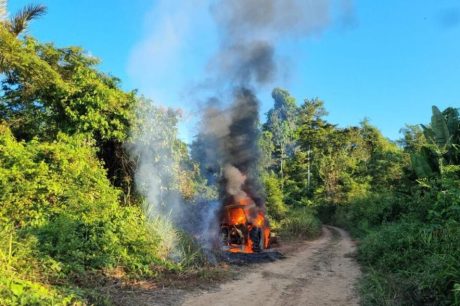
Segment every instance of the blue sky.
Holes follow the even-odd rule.
[[[277,53],[287,71],[273,84],[259,90],[263,115],[272,105],[270,90],[276,86],[287,88],[300,104],[306,98],[318,97],[324,100],[330,114],[328,120],[341,126],[356,125],[366,117],[390,139],[398,139],[403,125],[429,122],[432,104],[442,109],[448,106],[460,107],[460,0],[388,0],[384,1],[348,0],[353,5],[347,23],[334,17],[321,32],[303,39],[279,42]],[[48,8],[48,14],[30,25],[30,33],[44,41],[52,41],[58,46],[79,45],[102,60],[101,69],[122,79],[124,89],[137,89],[157,103],[185,110],[184,123],[181,127],[181,136],[189,141],[195,132],[196,98],[190,89],[205,79],[208,60],[216,50],[218,42],[214,23],[208,12],[209,0],[111,0],[82,0],[76,1],[42,0]],[[31,1],[9,0],[9,11],[14,12]],[[338,5],[340,0],[329,0]]]

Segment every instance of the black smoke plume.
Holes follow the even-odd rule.
[[[236,168],[246,179],[240,182],[234,176],[230,175],[228,168],[224,168],[224,178],[223,182],[224,186],[231,184],[240,183],[241,192],[251,197],[259,206],[263,206],[262,194],[263,194],[257,173],[257,167],[260,155],[258,146],[259,128],[258,130],[259,107],[259,102],[253,92],[246,88],[237,88],[234,93],[234,100],[230,111],[231,115],[231,122],[228,129],[228,133],[224,139],[222,156],[225,165],[230,165]],[[227,191],[225,196],[235,196]]]
[[[311,35],[320,34],[331,21],[333,13],[332,6],[336,3],[346,14],[350,13],[351,0],[216,0],[211,6],[211,13],[216,23],[219,36],[219,48],[207,67],[215,85],[216,92],[229,92],[231,97],[220,100],[230,100],[230,106],[220,107],[221,101],[214,97],[209,100],[204,112],[201,129],[195,143],[201,146],[199,159],[202,165],[202,171],[208,178],[209,182],[219,184],[221,201],[226,204],[241,196],[250,196],[260,207],[264,207],[263,199],[264,195],[257,170],[259,158],[258,144],[259,103],[255,93],[261,86],[273,83],[281,70],[277,58],[276,47],[287,40],[300,38]]]

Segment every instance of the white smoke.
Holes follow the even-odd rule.
[[[172,228],[173,218],[184,208],[178,187],[177,172],[179,164],[175,150],[175,141],[177,136],[176,119],[177,113],[172,110],[154,106],[151,101],[141,98],[138,102],[138,107],[136,111],[137,120],[135,125],[132,129],[129,141],[126,145],[131,157],[136,164],[135,183],[137,191],[145,197],[144,208],[146,214],[150,221],[160,223],[158,233],[170,255],[175,255],[178,237]]]
[[[233,196],[237,198],[237,199],[246,197],[246,193],[242,189],[247,177],[243,174],[235,167],[231,165],[228,164],[224,166],[224,176],[227,181],[226,187],[226,191],[228,194]]]
[[[171,257],[180,260],[182,255],[177,243],[179,238],[174,228],[184,230],[199,240],[203,247],[211,249],[217,238],[218,230],[217,216],[220,207],[217,202],[201,202],[197,194],[197,203],[187,203],[183,198],[180,191],[181,160],[177,145],[177,112],[173,110],[155,106],[151,100],[139,99],[136,112],[137,118],[136,123],[132,129],[129,141],[126,145],[131,157],[136,164],[135,183],[137,191],[145,197],[144,208],[146,214],[150,220],[160,224],[158,233],[169,251]]]
[[[152,214],[157,214],[163,211],[171,210],[180,205],[181,199],[179,195],[177,178],[174,174],[179,166],[179,160],[173,156],[177,155],[174,147],[177,135],[176,120],[176,114],[173,110],[159,108],[154,106],[151,101],[139,101],[140,107],[136,110],[138,123],[132,131],[129,146],[129,151],[134,158],[137,166],[135,175],[136,185],[138,189],[146,198],[149,204],[148,211]]]
[[[126,66],[127,72],[132,81],[144,93],[156,101],[160,101],[164,104],[178,106],[187,109],[190,101],[185,101],[180,97],[191,80],[190,70],[201,69],[207,57],[207,49],[201,47],[203,37],[198,35],[210,28],[211,19],[207,15],[208,0],[157,0],[144,17],[144,26],[139,31],[141,38],[132,49]]]

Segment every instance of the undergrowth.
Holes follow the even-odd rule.
[[[302,208],[293,208],[287,212],[287,217],[280,222],[279,226],[279,230],[282,237],[286,239],[295,238],[308,239],[312,239],[318,236],[321,232],[321,223],[312,209],[307,207]]]
[[[358,258],[365,271],[361,284],[361,291],[364,305],[460,305],[459,293],[460,275],[460,205],[459,180],[446,173],[440,180],[435,180],[413,189],[409,195],[382,193],[358,199],[337,209],[335,213],[336,224],[347,228],[359,239]]]
[[[56,142],[18,142],[7,128],[0,126],[2,130],[0,137],[0,199],[0,241],[5,242],[0,245],[0,305],[37,305],[102,304],[109,303],[109,298],[93,288],[113,280],[112,271],[121,271],[125,279],[154,278],[164,271],[181,271],[203,261],[202,255],[193,239],[175,229],[169,221],[160,218],[147,219],[140,205],[122,206],[120,198],[121,191],[111,185],[91,143],[83,136],[68,136],[62,133]]]

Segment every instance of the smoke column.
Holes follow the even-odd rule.
[[[170,169],[177,167],[177,161],[172,158],[171,146],[165,146],[174,136],[169,129],[163,129],[162,121],[171,119],[165,112],[139,110],[138,114],[144,123],[137,130],[129,147],[131,154],[136,160],[136,187],[146,198],[147,213],[150,217],[159,216],[171,216],[175,223],[191,233],[202,231],[201,235],[205,241],[203,245],[210,246],[218,231],[217,215],[221,204],[230,201],[232,197],[250,196],[260,208],[264,209],[263,192],[257,171],[259,156],[257,143],[258,139],[259,102],[255,94],[261,87],[272,84],[280,73],[280,69],[277,46],[288,41],[320,34],[331,23],[338,6],[339,14],[349,14],[352,7],[351,0],[211,0],[210,12],[215,22],[219,37],[218,49],[209,60],[207,67],[208,79],[206,88],[212,85],[213,96],[207,100],[207,105],[203,111],[200,131],[197,137],[201,147],[198,159],[206,171],[209,183],[220,186],[220,202],[209,202],[204,204],[205,209],[185,205],[179,195],[169,186],[177,184]],[[177,6],[185,7],[188,0],[181,0]],[[162,50],[166,55],[170,50]],[[226,93],[223,98],[218,93]]]
[[[347,0],[336,1],[330,0],[218,0],[211,5],[210,10],[218,29],[219,37],[219,48],[208,64],[208,71],[217,86],[216,91],[223,89],[231,92],[232,97],[229,108],[218,108],[218,98],[214,97],[209,100],[199,137],[204,146],[210,146],[203,151],[211,153],[203,155],[202,162],[206,164],[212,164],[215,169],[218,163],[223,170],[220,182],[221,198],[224,203],[236,196],[248,195],[263,209],[263,192],[257,171],[259,156],[257,143],[258,139],[259,102],[254,93],[262,86],[273,83],[276,79],[280,69],[276,52],[277,45],[282,41],[297,39],[312,35],[318,35],[330,24],[332,17],[332,6],[337,2],[347,14],[351,5]]]

